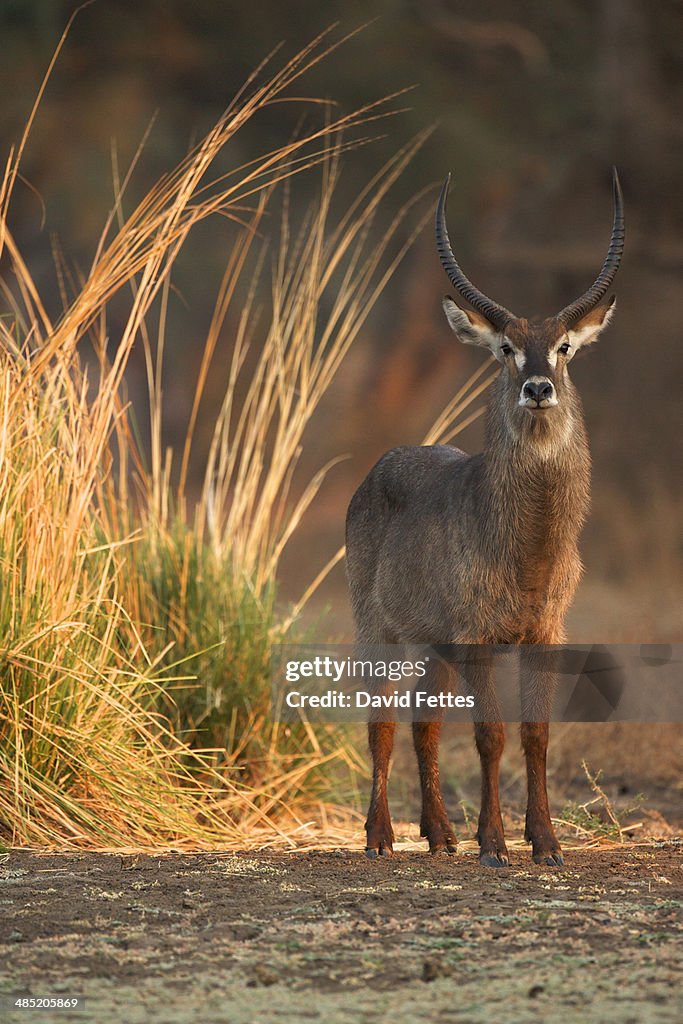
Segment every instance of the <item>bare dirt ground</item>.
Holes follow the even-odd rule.
[[[10,853],[0,862],[0,1019],[7,1021],[141,1022],[250,1024],[259,1021],[393,1022],[588,1021],[636,1023],[683,1020],[680,896],[683,885],[683,846],[672,840],[619,850],[570,852],[564,870],[536,867],[526,850],[513,849],[510,869],[481,870],[472,852],[434,859],[425,853],[405,852],[372,863],[357,851],[142,856]],[[10,1010],[17,995],[84,997],[85,1011]]]

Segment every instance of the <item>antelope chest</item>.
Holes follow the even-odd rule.
[[[513,636],[509,643],[557,642],[562,639],[564,618],[574,593],[581,569],[578,557],[569,557],[565,552],[558,552],[555,558],[535,562],[533,568],[524,567],[519,575],[518,583],[510,597],[510,614],[507,620],[507,632]]]

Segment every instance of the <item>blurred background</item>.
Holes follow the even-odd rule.
[[[683,190],[678,186],[683,157],[683,3],[621,0],[504,3],[499,0],[391,0],[238,4],[209,2],[107,0],[88,6],[77,18],[40,109],[23,166],[26,181],[15,197],[12,226],[45,298],[61,304],[53,256],[59,250],[75,275],[88,264],[112,199],[112,152],[125,170],[153,119],[132,187],[135,197],[178,161],[217,117],[254,67],[279,43],[290,54],[339,17],[345,31],[374,20],[305,78],[307,94],[333,98],[343,111],[414,85],[398,104],[408,109],[376,128],[383,137],[347,156],[339,193],[347,201],[397,148],[430,124],[435,128],[395,190],[397,205],[431,184],[427,208],[447,170],[454,174],[449,213],[452,240],[464,267],[480,288],[522,315],[549,315],[583,292],[601,266],[611,226],[610,167],[618,165],[626,199],[627,246],[617,283],[618,311],[614,325],[593,352],[573,364],[573,375],[583,395],[594,460],[594,510],[582,544],[588,571],[572,613],[571,634],[577,640],[681,640],[681,376],[683,353],[678,316],[683,297]],[[448,284],[440,268],[429,223],[391,282],[311,427],[300,472],[302,482],[333,455],[348,455],[332,472],[283,562],[282,595],[295,598],[341,543],[346,502],[372,463],[390,445],[419,442],[446,401],[484,357],[457,344],[442,318],[440,299]],[[229,243],[228,229],[214,224],[203,227],[202,247],[180,262],[169,334],[166,435],[176,445],[186,428],[198,360]],[[0,132],[4,152],[18,139],[45,69],[75,4],[53,0],[7,0],[1,5]],[[338,566],[316,596],[312,612],[329,609],[326,629],[344,637],[350,630],[342,567]],[[128,386],[133,403],[145,402],[142,356],[129,367]],[[284,118],[276,108],[257,125],[260,135],[280,142]],[[458,446],[475,451],[482,441],[480,420],[458,437]],[[251,156],[247,132],[230,158]],[[299,182],[292,201],[303,203],[306,190]],[[290,132],[297,121],[291,110],[284,120]]]

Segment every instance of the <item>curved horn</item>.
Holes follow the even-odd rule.
[[[608,252],[601,270],[593,285],[579,298],[561,311],[557,317],[567,329],[569,328],[594,308],[607,292],[618,270],[623,252],[625,235],[622,192],[616,167],[613,168],[614,216],[612,234]]]
[[[449,173],[443,185],[438,202],[435,221],[436,243],[442,265],[453,286],[464,299],[496,327],[503,331],[508,320],[517,319],[509,310],[495,303],[473,286],[458,265],[451,247],[446,222],[446,204],[450,181]]]

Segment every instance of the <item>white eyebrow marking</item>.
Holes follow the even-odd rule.
[[[506,335],[503,335],[502,344],[507,344],[512,348],[516,366],[521,371],[525,368],[526,362],[526,355],[523,350],[516,347]]]

